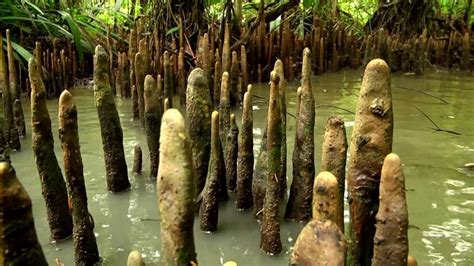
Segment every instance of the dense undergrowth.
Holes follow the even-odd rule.
[[[152,1],[134,0],[1,0],[0,5],[0,31],[10,29],[13,34],[13,46],[16,57],[24,68],[26,62],[31,56],[36,40],[52,44],[55,38],[71,40],[76,48],[79,61],[83,60],[85,53],[91,54],[96,44],[105,44],[108,31],[113,39],[120,40],[118,29],[128,30],[140,17],[149,24],[150,33],[155,25],[170,39],[178,36],[180,22],[186,25],[187,36],[197,36],[203,27],[211,23],[222,25],[224,19],[236,21],[242,25],[249,25],[258,18],[262,2],[260,1],[201,0],[197,1],[157,0]],[[382,8],[389,8],[405,0],[390,1],[386,4],[384,0],[341,0],[337,1],[323,0],[281,1],[265,1],[264,10],[276,9],[290,2],[299,2],[296,6],[288,11],[285,19],[291,20],[292,30],[301,35],[311,30],[312,20],[315,16],[336,25],[340,24],[347,30],[359,36],[376,31],[369,23]],[[426,14],[419,18],[423,27],[430,27],[437,31],[440,27],[462,32],[472,26],[473,16],[470,11],[472,0],[431,0],[429,1],[408,1],[412,2],[425,2]],[[271,30],[276,30],[280,28],[282,16],[278,16],[268,24]],[[388,11],[391,17],[409,16],[403,10]],[[189,10],[197,9],[197,16],[185,14],[184,5],[192,5]],[[6,48],[5,37],[2,44]],[[388,26],[382,22],[380,26]],[[385,20],[391,19],[384,16]],[[417,29],[413,24],[413,30]]]

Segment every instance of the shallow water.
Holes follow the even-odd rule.
[[[462,167],[466,163],[474,162],[474,124],[472,119],[474,98],[474,77],[460,72],[431,71],[422,77],[409,76],[396,74],[392,76],[395,125],[393,151],[399,154],[404,164],[410,224],[414,226],[409,229],[410,253],[416,257],[420,265],[433,264],[445,264],[474,265],[474,171]],[[132,121],[130,100],[116,99],[124,133],[124,143],[129,172],[132,168],[133,146],[139,142],[144,152],[144,172],[142,176],[129,175],[132,185],[131,191],[115,195],[107,192],[99,124],[91,90],[78,89],[73,91],[79,115],[80,140],[90,211],[94,218],[97,241],[105,265],[125,265],[128,254],[133,249],[141,251],[147,262],[157,262],[160,248],[158,213],[155,181],[148,179],[149,167],[145,137],[137,122]],[[281,235],[284,251],[280,256],[268,256],[259,250],[259,225],[253,220],[251,211],[241,212],[235,211],[234,194],[231,199],[220,206],[218,231],[210,235],[199,231],[199,220],[195,219],[195,239],[199,264],[204,265],[221,265],[224,261],[234,260],[240,265],[287,265],[291,247],[302,227],[300,223],[281,221]],[[28,125],[28,137],[22,141],[23,150],[12,154],[12,160],[18,176],[32,199],[36,227],[40,242],[50,264],[58,257],[66,265],[73,265],[74,257],[71,239],[55,245],[50,243],[46,212],[35,164],[31,149],[31,132]],[[313,89],[317,105],[328,104],[354,111],[361,82],[361,73],[356,71],[334,73],[313,77]],[[330,115],[340,115],[345,119],[349,138],[351,134],[354,116],[345,111],[321,105],[316,110],[316,171],[320,170],[321,146],[325,122]],[[254,94],[262,97],[254,97],[254,151],[258,151],[267,109],[268,84],[254,85]],[[294,108],[297,82],[289,84],[287,95],[288,117],[288,187],[291,183],[291,158],[294,136]],[[57,130],[57,100],[50,100],[48,105],[53,124],[56,154],[62,166],[62,159]],[[462,133],[460,136],[431,130],[432,125],[414,106],[424,111],[442,128]],[[399,86],[422,90],[443,98],[449,105],[427,95],[404,89]],[[25,120],[30,121],[29,104],[25,103]],[[234,110],[239,122],[241,110]],[[348,211],[344,216],[348,222]]]

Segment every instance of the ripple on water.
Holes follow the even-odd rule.
[[[451,219],[451,220],[444,222],[440,225],[436,224],[432,224],[428,225],[427,229],[423,231],[423,238],[421,239],[425,246],[429,257],[431,258],[430,263],[435,264],[445,264],[449,261],[462,262],[466,262],[466,257],[474,251],[470,242],[474,236],[474,224],[468,224],[460,219]],[[448,254],[443,254],[438,251],[443,250],[450,253]]]

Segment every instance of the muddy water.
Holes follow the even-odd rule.
[[[406,76],[397,74],[392,77],[395,124],[393,151],[399,154],[404,164],[411,229],[409,230],[410,252],[422,264],[444,264],[474,265],[474,171],[463,167],[467,163],[474,162],[474,106],[474,77],[458,72],[433,72],[422,77]],[[124,265],[129,252],[134,249],[141,251],[148,262],[158,261],[160,247],[158,213],[155,182],[148,178],[149,164],[145,138],[137,122],[132,121],[130,100],[116,99],[124,132],[124,143],[130,172],[132,165],[133,146],[139,142],[144,152],[144,172],[142,176],[130,176],[132,191],[114,195],[106,191],[105,171],[98,120],[91,90],[77,89],[73,91],[78,110],[80,137],[90,212],[94,216],[97,241],[105,265]],[[195,219],[195,237],[199,263],[203,265],[218,265],[231,260],[241,265],[287,265],[291,247],[302,225],[294,222],[282,222],[281,235],[284,251],[280,256],[270,257],[259,250],[259,225],[253,221],[251,212],[237,212],[235,208],[234,195],[232,199],[222,204],[220,209],[218,232],[209,235],[199,231],[199,222]],[[313,86],[317,107],[316,140],[316,168],[320,167],[320,153],[325,121],[331,115],[340,115],[345,119],[349,137],[352,129],[353,114],[326,105],[332,105],[354,111],[361,79],[360,72],[350,71],[313,77]],[[37,232],[50,265],[58,258],[67,265],[73,265],[73,252],[71,240],[56,244],[50,244],[45,207],[31,148],[31,140],[30,135],[22,142],[23,150],[12,154],[12,160],[20,179],[32,199]],[[254,86],[254,126],[255,152],[257,152],[265,121],[268,85]],[[288,119],[288,155],[293,154],[295,93],[297,83],[291,83],[287,93]],[[433,126],[415,107],[419,108],[427,114],[442,128],[458,132],[463,135],[455,135],[428,129]],[[51,100],[48,104],[53,123],[53,129],[57,129],[57,100]],[[57,130],[54,130],[56,153],[61,164],[62,159]],[[426,91],[445,100],[448,104],[430,96],[405,89],[401,87]],[[30,121],[29,106],[25,103],[26,121]],[[288,175],[291,180],[291,158],[288,158]],[[234,110],[239,122],[241,110]],[[344,216],[348,222],[348,211]]]

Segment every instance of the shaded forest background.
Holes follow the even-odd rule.
[[[246,42],[246,36],[240,32],[238,28],[245,28],[249,31],[264,17],[270,31],[277,30],[282,22],[282,15],[285,11],[284,19],[290,21],[290,27],[295,35],[302,35],[311,30],[312,23],[315,18],[341,27],[357,36],[375,33],[381,28],[388,30],[391,34],[418,35],[425,29],[430,33],[438,35],[455,31],[461,34],[471,30],[473,20],[471,10],[472,0],[332,0],[247,1],[243,0],[199,0],[195,1],[177,0],[6,0],[1,0],[0,5],[0,29],[3,33],[7,29],[12,30],[12,39],[16,57],[24,68],[26,62],[31,56],[36,41],[52,44],[56,40],[69,40],[74,44],[80,63],[86,55],[91,55],[96,44],[106,44],[108,37],[114,39],[118,44],[113,49],[126,49],[127,41],[121,38],[120,31],[127,31],[140,20],[144,29],[151,34],[155,28],[164,36],[165,40],[182,37],[180,47],[185,47],[188,55],[194,57],[193,51],[199,35],[207,31],[208,25],[213,24],[219,28],[219,35],[224,36],[223,21],[231,22],[233,26],[233,42],[239,44]],[[3,38],[4,49],[7,39]]]

